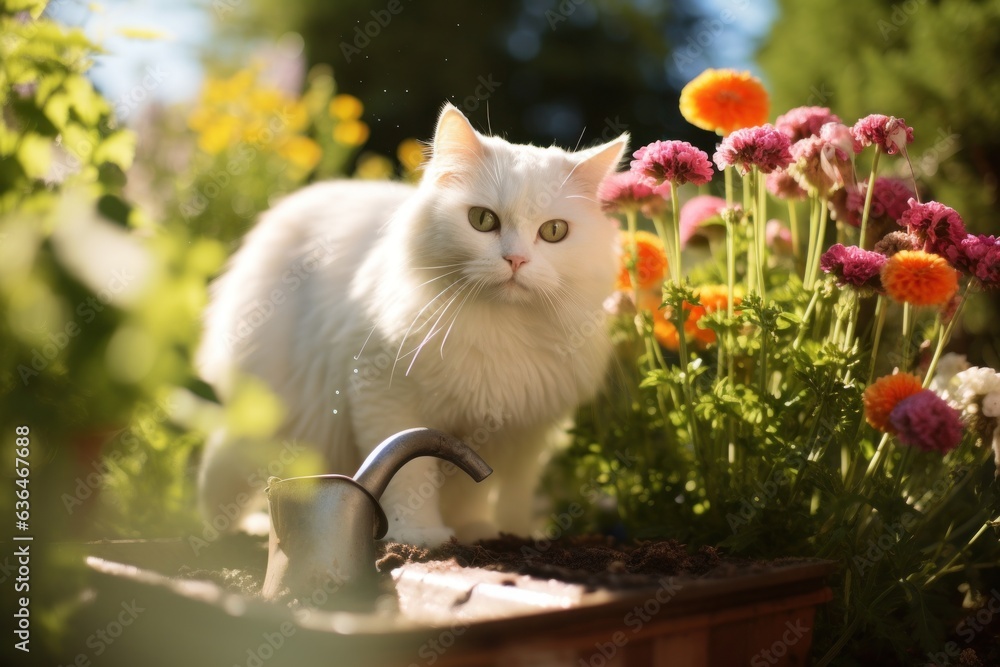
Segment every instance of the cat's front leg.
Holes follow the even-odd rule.
[[[435,546],[449,541],[455,533],[443,523],[440,508],[440,491],[445,479],[437,459],[429,457],[422,457],[407,462],[393,477],[382,496],[381,504],[388,520],[386,540],[424,546]]]

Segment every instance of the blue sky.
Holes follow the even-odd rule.
[[[91,38],[103,47],[107,54],[96,57],[91,75],[97,86],[117,107],[120,115],[131,115],[150,100],[178,101],[192,97],[198,91],[203,75],[201,56],[212,44],[214,19],[211,0],[109,0],[88,4],[71,0],[53,0],[49,10],[60,20],[83,28]],[[768,31],[776,10],[774,0],[701,0],[693,33],[676,36],[680,45],[690,47],[696,59],[679,67],[676,60],[664,64],[674,84],[680,86],[707,66],[756,69],[752,60],[757,43]],[[161,38],[152,40],[138,39],[120,33],[129,29],[151,30],[162,34]],[[699,48],[699,40],[706,44]]]

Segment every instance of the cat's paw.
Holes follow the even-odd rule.
[[[390,542],[399,542],[413,545],[430,547],[437,546],[449,541],[455,535],[452,530],[444,526],[424,526],[400,525],[398,526],[390,527],[384,539]]]

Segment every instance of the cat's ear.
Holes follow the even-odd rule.
[[[616,170],[619,163],[627,150],[630,137],[628,133],[624,133],[610,142],[576,153],[580,161],[574,172],[574,178],[582,179],[587,185],[589,189],[595,190],[608,175]]]
[[[432,145],[432,153],[428,172],[436,181],[452,178],[468,170],[470,162],[475,163],[482,157],[483,146],[479,136],[462,112],[450,103],[446,103],[439,117]]]

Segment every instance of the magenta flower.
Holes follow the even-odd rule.
[[[745,175],[755,166],[763,173],[768,174],[777,169],[783,169],[791,163],[793,158],[790,152],[791,142],[787,136],[769,124],[735,130],[724,138],[714,154],[714,162],[720,171],[729,166],[735,166],[741,175]]]
[[[808,194],[799,184],[791,173],[786,169],[778,169],[767,175],[765,183],[769,192],[776,197],[782,199],[804,199]]]
[[[823,271],[836,277],[838,286],[849,286],[856,289],[864,295],[869,295],[883,291],[880,275],[881,270],[888,260],[886,256],[877,252],[868,251],[856,246],[850,246],[846,247],[839,243],[834,245],[820,257],[820,267]]]
[[[603,210],[610,212],[623,212],[627,210],[641,210],[643,214],[649,216],[657,214],[663,211],[670,196],[669,186],[663,185],[652,187],[647,183],[645,178],[631,171],[614,173],[605,178],[598,188],[598,196],[601,201]]]
[[[909,232],[920,239],[926,251],[947,257],[950,249],[961,244],[968,234],[961,217],[954,209],[934,201],[921,204],[914,199],[908,199],[908,209],[901,214],[899,221],[900,225],[906,226]]]
[[[889,422],[900,442],[924,451],[934,451],[946,454],[961,444],[962,430],[959,413],[931,390],[924,389],[900,401],[889,415]]]
[[[894,154],[905,150],[905,145],[913,141],[913,129],[905,124],[904,119],[878,114],[872,114],[857,121],[852,130],[855,141],[861,148],[876,144],[885,153]]]
[[[843,187],[853,173],[853,167],[848,153],[833,143],[818,137],[810,137],[796,142],[790,149],[794,161],[788,171],[802,187],[810,193],[822,197],[828,197],[834,192]]]
[[[874,245],[874,251],[884,255],[888,258],[903,250],[908,250],[912,251],[921,249],[923,245],[918,238],[904,231],[895,231],[887,234]]]
[[[1000,239],[994,236],[968,234],[957,247],[949,248],[946,256],[953,265],[977,279],[985,289],[995,289],[1000,287]]]
[[[707,154],[687,142],[674,140],[670,141],[656,141],[634,152],[630,170],[647,179],[647,183],[654,187],[670,181],[678,186],[687,183],[698,185],[706,184],[711,180],[713,173]]]
[[[815,106],[803,106],[791,109],[776,119],[775,124],[776,129],[788,136],[792,143],[811,136],[819,136],[822,126],[827,123],[840,123],[841,119],[828,108]]]
[[[916,195],[905,182],[899,179],[884,177],[878,177],[875,182],[868,222],[877,221],[897,223],[909,207],[909,201]],[[847,192],[845,217],[841,217],[844,213],[839,213],[834,217],[856,227],[860,227],[867,188],[867,182],[863,182],[858,188],[852,188]]]
[[[686,246],[691,237],[695,235],[701,225],[712,218],[719,217],[726,204],[725,200],[711,195],[700,195],[692,198],[683,205],[679,213],[679,224],[681,243],[682,247]]]

